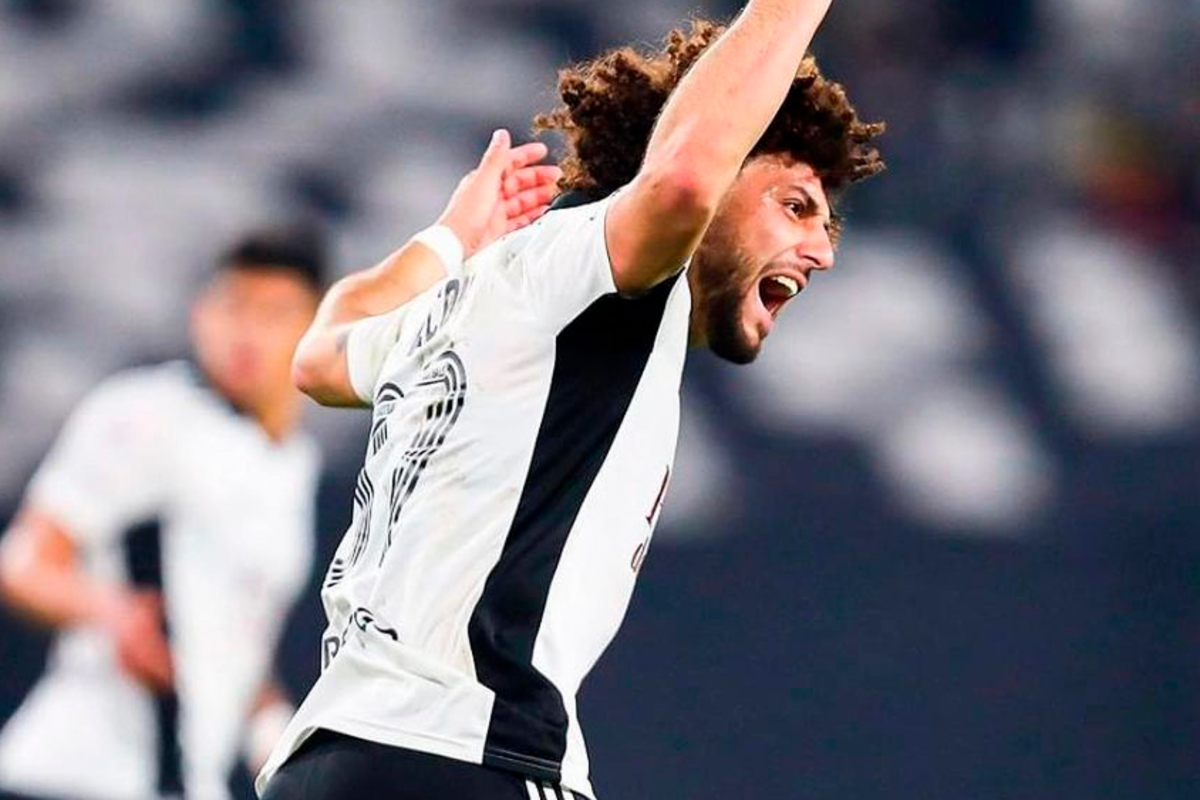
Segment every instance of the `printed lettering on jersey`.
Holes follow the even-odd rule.
[[[447,281],[439,288],[431,310],[425,319],[410,351],[415,352],[425,345],[454,317],[456,311],[461,308],[460,301],[472,281],[471,276],[464,279],[454,278]]]
[[[636,548],[630,562],[630,568],[635,574],[639,572],[643,563],[653,535],[653,531],[664,502],[671,475],[671,468],[669,464],[665,470],[656,498],[645,519],[650,530]]]
[[[662,481],[655,500],[649,512],[646,516],[646,521],[652,528],[662,508],[665,498],[671,475],[671,468],[669,464],[665,469]]]
[[[326,635],[322,641],[322,659],[321,670],[326,669],[343,647],[350,633],[352,627],[362,633],[371,633],[383,636],[394,642],[399,642],[399,635],[395,628],[383,624],[371,610],[363,607],[357,607],[347,620],[340,635]]]
[[[359,607],[355,611],[351,618],[351,622],[357,627],[360,632],[366,632],[370,629],[389,638],[393,641],[399,641],[399,637],[397,631],[393,628],[381,625],[373,612],[365,608]]]

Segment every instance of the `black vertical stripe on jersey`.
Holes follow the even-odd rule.
[[[173,691],[153,695],[157,733],[157,768],[156,785],[161,795],[183,796],[182,760],[178,734],[179,706],[178,695]],[[126,563],[130,582],[135,589],[163,592],[161,525],[158,520],[151,520],[131,528],[123,539]]]
[[[530,664],[553,577],[578,512],[608,454],[652,352],[674,278],[635,300],[607,294],[593,303],[557,335],[551,383],[524,486],[500,558],[490,574],[468,627],[478,680],[496,693],[484,753],[484,763],[559,782],[569,720],[559,691]]]

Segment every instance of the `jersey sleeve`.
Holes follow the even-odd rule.
[[[371,405],[382,368],[390,352],[398,341],[403,323],[408,314],[412,301],[386,314],[366,318],[351,325],[346,344],[346,355],[349,378],[356,395],[366,404]]]
[[[526,241],[517,256],[524,291],[535,314],[556,333],[598,298],[616,291],[605,235],[605,222],[608,210],[618,192],[598,202],[550,212],[532,225]]]
[[[162,410],[145,381],[119,376],[100,385],[73,411],[28,488],[26,502],[51,515],[66,526],[71,536],[82,544],[101,543],[118,537],[130,527],[152,516],[162,505],[168,478],[163,465],[163,448],[168,447],[164,438]]]

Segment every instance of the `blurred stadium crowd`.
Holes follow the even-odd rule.
[[[1018,0],[1002,3],[856,1],[837,5],[818,46],[828,70],[849,86],[865,114],[888,120],[889,178],[855,200],[839,277],[816,288],[735,399],[716,390],[693,393],[674,518],[702,521],[737,498],[739,448],[711,423],[734,411],[776,438],[853,441],[896,506],[918,522],[953,531],[1009,535],[1033,529],[1078,497],[1076,460],[1097,448],[1139,448],[1194,435],[1200,387],[1194,261],[1200,238],[1200,98],[1193,67],[1200,15],[1187,0]],[[531,114],[552,104],[554,67],[622,40],[651,40],[697,9],[689,3],[468,0],[440,3],[290,0],[190,0],[166,4],[113,0],[16,0],[0,5],[0,224],[3,231],[0,400],[0,496],[11,500],[66,409],[97,377],[134,359],[183,351],[182,312],[198,271],[233,231],[279,213],[316,215],[332,226],[343,271],[372,262],[434,214],[491,125],[527,130]],[[340,457],[358,457],[343,435],[327,435]],[[727,16],[736,3],[702,9]]]
[[[800,537],[873,543],[907,571],[883,582],[938,580],[952,567],[915,563],[945,554],[895,544],[923,537],[964,547],[1059,546],[1101,559],[1074,578],[1002,566],[1021,585],[976,599],[994,611],[1120,580],[1131,541],[1152,541],[1166,554],[1134,580],[1156,584],[1166,563],[1177,591],[1142,609],[1148,622],[1167,607],[1175,628],[1132,631],[1124,641],[1134,671],[1147,641],[1177,649],[1145,683],[1196,676],[1198,610],[1179,610],[1200,594],[1178,570],[1195,564],[1200,513],[1200,134],[1200,4],[1193,0],[839,0],[817,42],[825,70],[846,84],[865,117],[886,119],[888,175],[849,199],[849,228],[838,266],[791,310],[758,364],[741,373],[699,356],[688,380],[678,473],[666,509],[663,538],[713,548],[721,537]],[[0,3],[0,433],[0,508],[9,510],[70,405],[99,378],[123,365],[186,352],[186,304],[204,268],[232,236],[252,223],[285,215],[315,216],[329,226],[341,272],[367,265],[431,220],[494,126],[527,132],[531,115],[552,105],[555,67],[624,40],[652,41],[690,13],[728,16],[739,3],[672,0],[337,0],[6,0]],[[350,474],[361,455],[363,418],[324,412],[311,415],[337,473]],[[632,615],[634,645],[618,649],[617,663],[635,671],[653,624],[682,625],[655,612],[687,579],[665,574]],[[850,560],[846,544],[802,546],[801,582],[832,552]],[[1077,745],[1089,759],[1129,742],[1101,733]],[[1197,728],[1141,718],[1159,744]],[[926,643],[938,640],[940,627],[900,616],[887,625],[912,623]],[[829,705],[828,717],[872,703],[868,692]],[[1069,603],[1057,618],[1065,631],[1087,616],[1087,610]],[[805,746],[809,765],[837,767],[821,744]],[[970,595],[925,597],[935,616]],[[923,797],[993,797],[983,790],[937,794],[918,781]],[[797,554],[775,543],[764,550],[763,563]],[[966,572],[978,581],[997,566],[984,558]],[[846,625],[860,623],[861,599],[847,602]],[[836,639],[825,620],[802,635]],[[921,658],[891,639],[879,651]],[[1177,760],[1165,775],[1196,777]],[[1163,775],[1161,759],[1137,767]],[[781,587],[780,602],[802,602]]]

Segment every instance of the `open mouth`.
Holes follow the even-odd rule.
[[[760,280],[758,286],[759,295],[763,305],[772,318],[776,317],[783,306],[800,292],[803,287],[797,279],[787,275],[771,275]]]

